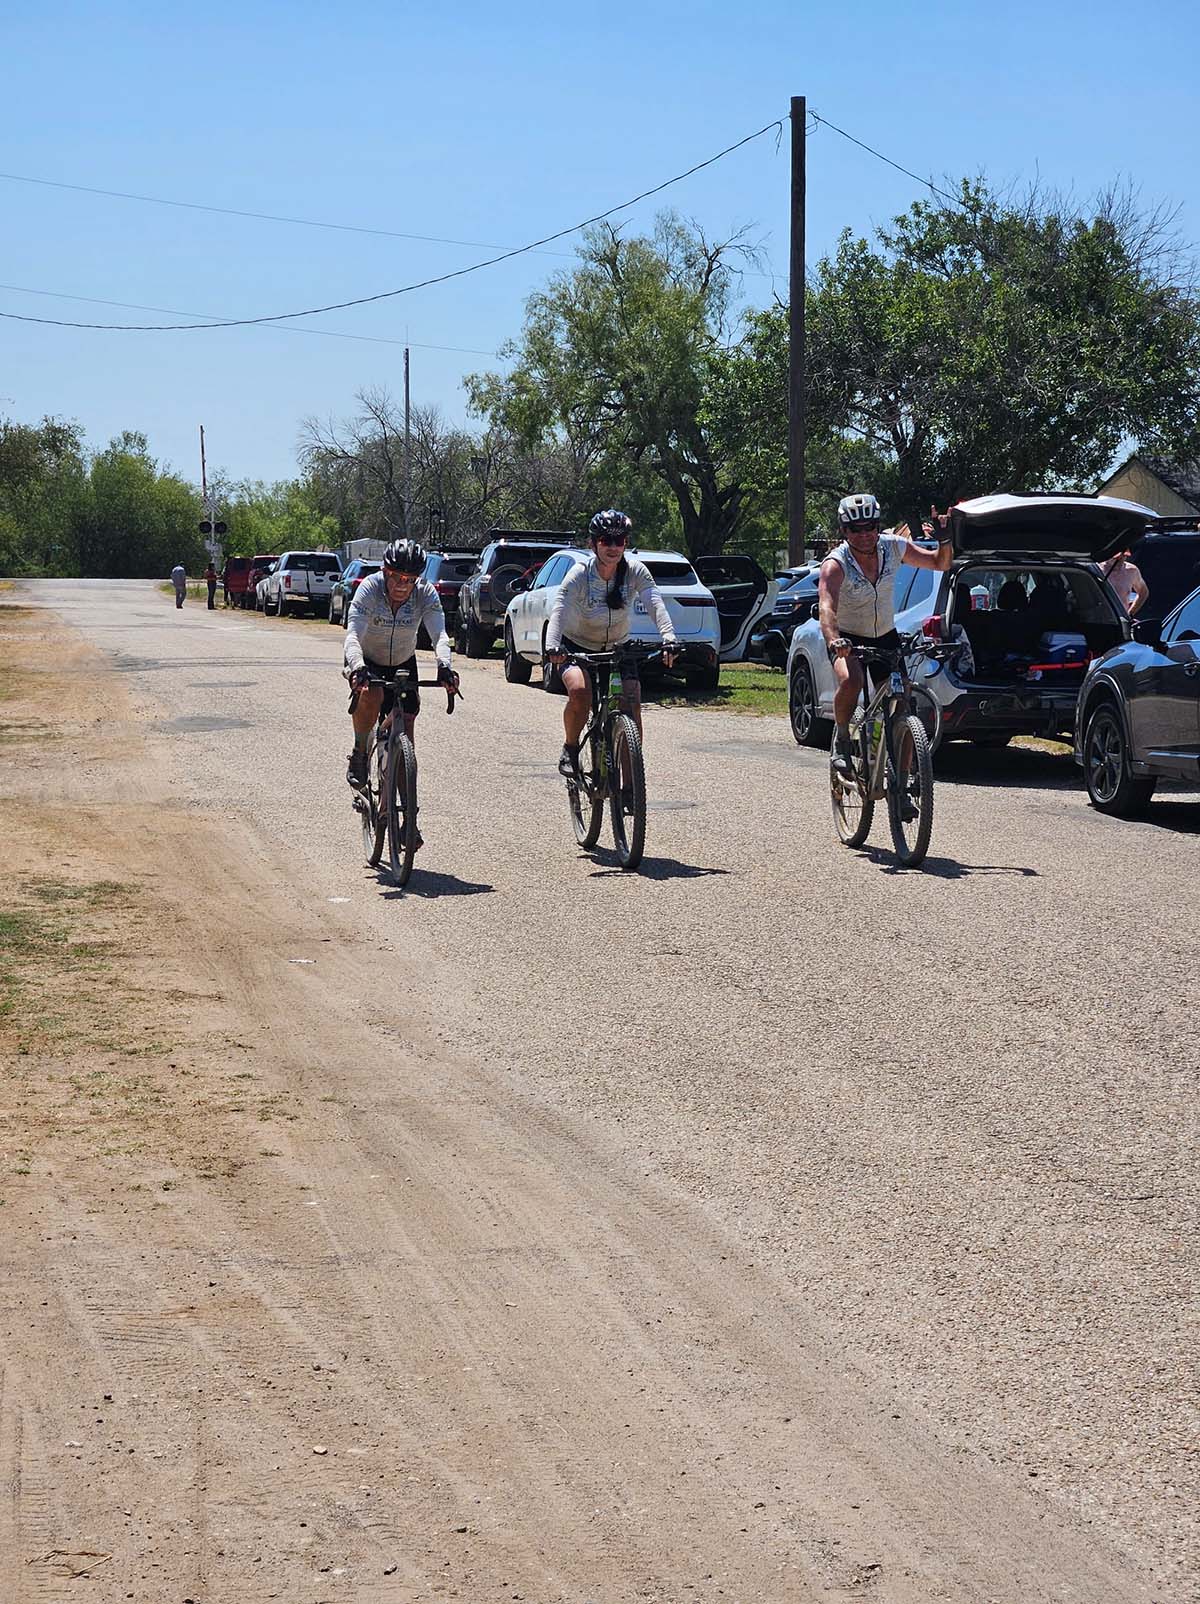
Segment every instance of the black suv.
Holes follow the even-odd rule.
[[[423,575],[434,587],[442,604],[448,633],[452,636],[456,633],[458,618],[458,598],[462,585],[476,567],[480,554],[477,548],[446,548],[431,550]]]
[[[484,548],[472,573],[463,583],[458,594],[458,616],[455,634],[456,648],[467,657],[485,656],[502,629],[508,603],[520,588],[523,576],[532,568],[539,567],[549,554],[573,543],[573,535],[561,532],[501,530],[489,530],[489,542]]]
[[[1132,547],[1131,559],[1141,572],[1149,590],[1148,598],[1140,613],[1162,621],[1182,598],[1200,583],[1200,533],[1195,520],[1161,518],[1151,523],[1146,532]]]

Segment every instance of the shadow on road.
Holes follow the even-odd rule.
[[[970,743],[953,742],[941,747],[935,757],[935,783],[942,783],[997,787],[1058,789],[1078,791],[1083,789],[1081,771],[1075,764],[1070,749],[1065,746],[1059,751],[1012,745],[995,751],[979,748]]]
[[[860,854],[886,874],[925,875],[948,880],[955,880],[978,875],[1008,875],[1020,877],[1039,877],[1038,871],[1031,867],[1007,865],[977,865],[962,863],[952,858],[929,856],[916,869],[903,867],[892,853],[882,848],[868,848]]]
[[[1200,834],[1200,801],[1195,800],[1195,793],[1191,790],[1186,796],[1172,797],[1170,792],[1161,792],[1156,793],[1144,812],[1129,820],[1115,819],[1114,824],[1125,826],[1132,824],[1146,825],[1176,833]]]
[[[391,885],[390,878],[382,874],[377,877],[385,900],[397,900],[409,895],[433,900],[447,896],[469,896],[494,892],[495,887],[488,883],[466,882],[451,874],[428,872],[415,868],[408,884],[403,888]]]
[[[668,858],[645,857],[634,874],[653,881],[661,881],[698,878],[728,874],[730,870],[692,865]],[[615,852],[598,848],[593,855],[601,861],[602,866],[593,870],[591,877],[626,876],[630,873],[621,868]]]

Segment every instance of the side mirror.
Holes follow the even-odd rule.
[[[810,610],[810,618],[815,620],[819,619],[820,607],[819,601],[817,601],[812,603]]]
[[[1153,618],[1135,618],[1129,622],[1131,637],[1140,643],[1148,645],[1157,645],[1161,639],[1162,620]]]

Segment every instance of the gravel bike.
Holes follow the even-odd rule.
[[[931,705],[937,722],[940,718],[936,702],[926,696],[919,707],[907,664],[915,656],[942,656],[948,650],[918,633],[904,638],[896,649],[853,645],[850,651],[864,667],[864,699],[867,691],[866,669],[873,664],[882,670],[867,706],[857,708],[850,724],[850,775],[841,774],[831,758],[830,779],[833,816],[839,840],[852,848],[864,844],[870,831],[876,802],[886,797],[892,840],[897,857],[904,867],[917,867],[926,856],[931,838],[933,815],[932,748],[939,730],[928,731]]]
[[[360,688],[382,688],[385,693],[377,722],[369,737],[365,785],[355,788],[353,805],[360,819],[366,864],[373,869],[380,864],[386,840],[391,879],[402,888],[410,877],[417,844],[417,762],[413,742],[405,730],[401,699],[405,686],[414,684],[424,687],[442,686],[447,691],[447,714],[453,714],[455,701],[462,693],[458,686],[440,679],[414,680],[369,675],[358,689],[351,690],[350,711],[354,708]],[[394,705],[387,693],[391,689],[396,695]]]
[[[650,663],[663,655],[627,644],[613,651],[568,653],[565,662],[577,664],[588,675],[591,687],[591,712],[580,742],[578,777],[567,780],[568,804],[576,841],[587,850],[595,846],[600,834],[607,800],[615,848],[622,870],[636,870],[643,856],[646,816],[645,777],[641,741],[633,716],[620,710],[621,664],[631,658]]]

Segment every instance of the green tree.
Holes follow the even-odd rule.
[[[86,493],[74,516],[80,574],[86,577],[150,577],[166,575],[177,561],[193,573],[201,571],[207,559],[199,529],[202,502],[194,487],[159,467],[150,456],[145,434],[126,430],[91,460]]]
[[[86,470],[81,431],[77,425],[53,418],[44,418],[39,426],[0,419],[0,574],[40,573],[69,576],[79,573],[75,528],[79,505],[86,495]]]
[[[1018,491],[1095,482],[1126,437],[1189,459],[1200,451],[1200,322],[1195,297],[1175,283],[1180,266],[1161,215],[1141,215],[1128,198],[1107,194],[1085,215],[1033,193],[1017,206],[996,198],[982,182],[962,182],[956,205],[917,202],[871,245],[847,231],[813,275],[807,304],[809,406],[818,439],[842,435],[862,441],[894,465],[893,507],[911,521],[930,506],[984,491]],[[760,320],[759,337],[779,350],[786,340],[785,314],[779,309]],[[763,396],[772,437],[786,440],[786,409],[775,392]]]
[[[648,508],[666,510],[691,555],[717,553],[735,536],[750,512],[746,486],[733,475],[719,437],[705,424],[704,397],[728,339],[734,277],[728,260],[737,243],[710,244],[698,230],[667,213],[659,218],[653,238],[623,238],[608,224],[587,232],[580,265],[528,299],[524,332],[506,351],[515,362],[508,375],[479,374],[466,381],[474,409],[510,433],[523,451],[565,447],[584,470],[580,481],[621,486],[627,495],[639,488]],[[607,503],[617,498],[603,491],[598,498]],[[649,493],[656,480],[661,494]]]

